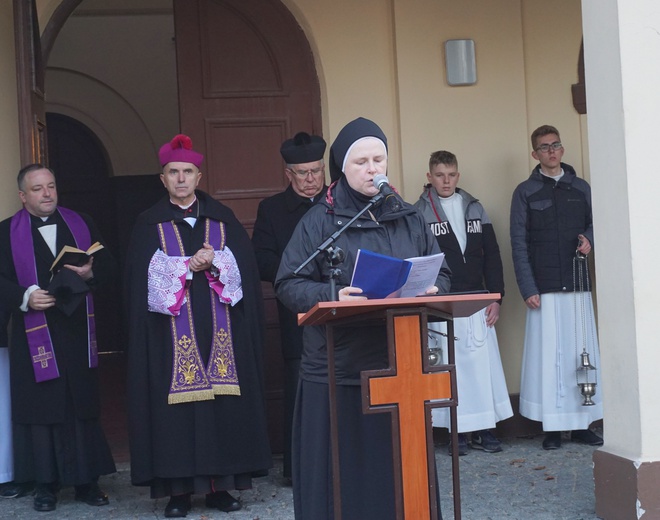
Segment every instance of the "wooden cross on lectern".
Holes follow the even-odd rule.
[[[403,495],[404,518],[419,520],[430,519],[437,506],[435,496],[430,493],[435,487],[435,472],[430,470],[435,465],[434,452],[427,425],[427,401],[437,399],[451,399],[452,393],[450,371],[424,372],[424,366],[428,367],[428,354],[422,343],[421,316],[416,315],[393,316],[393,332],[390,336],[390,344],[395,350],[395,359],[388,370],[363,372],[363,392],[368,392],[364,406],[392,405],[385,408],[369,408],[369,411],[390,411],[394,406],[398,411],[398,428],[393,428],[393,434],[398,430],[398,447],[394,438],[394,448],[400,448],[401,480]]]
[[[362,372],[363,413],[391,412],[398,421],[393,421],[393,452],[395,464],[394,470],[396,490],[397,518],[401,520],[423,520],[435,518],[436,497],[431,491],[435,489],[435,464],[430,413],[431,407],[450,406],[451,441],[457,446],[456,383],[454,375],[453,318],[470,316],[500,298],[500,294],[480,294],[456,295],[348,302],[320,302],[298,319],[299,326],[326,325],[326,337],[328,349],[328,365],[334,513],[335,519],[341,519],[341,503],[337,406],[334,353],[334,327],[385,317],[387,322],[390,357],[389,369]],[[448,347],[448,364],[431,370],[428,361],[426,326],[429,315],[447,321]],[[454,518],[461,520],[460,487],[457,449],[452,453],[454,504]],[[442,402],[428,403],[438,398]]]

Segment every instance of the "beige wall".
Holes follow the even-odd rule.
[[[525,77],[527,97],[527,114],[528,128],[533,129],[543,124],[551,124],[557,127],[566,146],[564,161],[574,166],[579,175],[583,173],[589,178],[586,169],[586,153],[582,146],[584,128],[579,115],[572,108],[571,85],[578,82],[577,64],[582,35],[582,22],[580,2],[575,0],[557,0],[550,4],[541,0],[527,0],[522,3],[525,64]],[[535,163],[530,156],[530,166]]]
[[[36,3],[40,30],[43,31],[55,10],[61,2],[61,0],[36,0]]]
[[[406,200],[412,202],[416,200],[424,183],[430,153],[443,148],[457,154],[462,175],[459,185],[481,200],[493,222],[499,241],[505,269],[506,297],[498,328],[501,352],[510,391],[518,392],[524,314],[513,276],[508,235],[508,226],[510,198],[515,185],[529,174],[526,140],[527,135],[522,27],[519,1],[451,1],[415,0],[416,5],[410,10],[406,0],[397,2],[397,53],[401,102],[400,123],[405,177],[403,185]],[[444,42],[449,39],[474,39],[477,67],[477,83],[473,86],[449,87],[445,77]]]
[[[305,32],[314,52],[321,88],[324,136],[329,143],[347,122],[359,116],[363,116],[374,120],[381,126],[388,137],[388,144],[392,157],[390,163],[395,172],[399,171],[400,160],[398,130],[398,100],[395,62],[393,56],[395,46],[393,13],[391,3],[385,0],[297,0],[283,0]]]
[[[0,5],[0,89],[1,94],[0,99],[0,155],[3,159],[3,165],[0,171],[0,181],[4,189],[0,190],[0,220],[8,217],[20,208],[16,184],[16,176],[20,167],[18,128],[17,93],[13,27],[13,12],[11,0],[1,0]]]

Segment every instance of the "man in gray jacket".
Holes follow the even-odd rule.
[[[480,202],[464,190],[457,187],[460,176],[456,155],[447,151],[438,151],[431,154],[427,176],[429,182],[415,205],[423,214],[442,251],[452,272],[450,292],[486,290],[504,295],[503,271],[499,248],[492,223]],[[513,415],[503,370],[494,326],[499,317],[501,300],[469,317],[454,319],[456,340],[455,348],[459,403],[457,408],[458,422],[458,455],[466,455],[468,446],[492,453],[501,451],[501,443],[490,430],[496,423]],[[449,408],[437,408],[432,411],[434,427],[449,427]],[[442,346],[443,363],[447,363],[446,340],[431,332],[431,341],[436,338]],[[430,329],[445,333],[447,326],[443,323],[429,324]],[[467,432],[473,432],[469,444]]]

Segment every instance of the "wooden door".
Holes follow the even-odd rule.
[[[192,138],[195,148],[205,154],[201,188],[232,208],[250,234],[259,202],[266,197],[282,191],[288,184],[279,150],[282,142],[299,131],[321,134],[320,90],[311,49],[304,33],[291,14],[279,0],[174,0],[174,6],[181,130]],[[265,367],[268,417],[273,451],[282,451],[282,427],[283,373],[276,305],[272,288],[264,284],[267,329]]]
[[[181,130],[192,137],[195,147],[205,154],[203,188],[232,208],[243,223],[251,230],[259,200],[280,191],[287,185],[279,150],[282,142],[300,130],[320,132],[320,99],[318,83],[311,50],[302,30],[279,0],[174,0]]]
[[[17,91],[19,114],[19,127],[21,166],[33,163],[40,163],[47,164],[44,82],[44,68],[41,51],[40,36],[36,5],[34,0],[13,0],[16,54]]]

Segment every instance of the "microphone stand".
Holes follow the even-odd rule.
[[[337,301],[336,282],[342,272],[337,266],[342,263],[345,258],[345,252],[340,248],[332,246],[334,243],[350,225],[373,207],[380,203],[385,198],[382,193],[378,193],[352,218],[342,227],[334,233],[320,245],[316,249],[294,272],[295,277],[299,275],[300,271],[304,268],[322,252],[324,251],[330,272],[330,277],[331,301]]]

